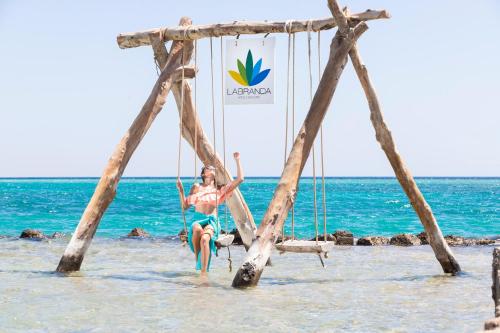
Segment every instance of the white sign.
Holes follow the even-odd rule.
[[[270,38],[226,40],[226,57],[224,101],[225,104],[274,104],[275,86],[274,66],[275,58],[275,37]]]

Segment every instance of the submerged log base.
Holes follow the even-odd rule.
[[[366,96],[370,110],[370,117],[376,134],[376,138],[387,157],[392,167],[397,178],[423,225],[429,242],[435,254],[445,273],[457,274],[461,270],[459,265],[444,238],[430,207],[420,191],[412,175],[397,150],[392,135],[383,118],[377,95],[369,77],[366,67],[362,62],[355,44],[349,52],[350,58]]]
[[[244,262],[233,280],[232,286],[238,288],[253,286],[257,284],[277,236],[281,234],[282,226],[295,197],[299,179],[323,119],[329,107],[338,82],[346,63],[349,50],[362,33],[368,29],[365,23],[361,22],[354,29],[339,23],[339,29],[332,41],[330,49],[330,55],[307,115],[293,145],[279,182],[263,219],[257,231],[256,238],[249,250]],[[334,14],[336,23],[345,16]]]
[[[487,332],[496,333],[500,332],[500,318],[498,317],[489,320],[485,322],[484,326],[484,330]]]
[[[328,18],[305,20],[275,21],[236,21],[228,23],[205,25],[192,25],[188,27],[180,25],[181,26],[170,28],[158,28],[145,31],[128,33],[123,33],[117,36],[117,41],[118,45],[121,49],[150,45],[149,35],[153,34],[160,34],[162,42],[173,40],[191,40],[209,37],[232,36],[247,34],[282,33],[306,32],[310,21],[312,31],[328,30],[337,26],[335,19],[331,17]],[[368,10],[364,12],[349,15],[349,19],[353,22],[357,22],[380,19],[386,19],[390,18],[390,14],[384,10]]]
[[[172,86],[174,73],[181,65],[181,59],[184,42],[172,42],[172,49],[166,64],[142,109],[116,148],[108,163],[89,203],[86,208],[74,233],[57,267],[57,272],[67,272],[79,270],[86,251],[90,244],[104,213],[116,195],[116,189],[119,181],[132,155],[166,101],[167,96]],[[181,23],[191,24],[190,18],[182,18]]]
[[[68,255],[64,254],[61,259],[58,267],[56,271],[60,273],[69,273],[77,271],[79,271],[84,258],[84,254],[72,255]]]
[[[196,152],[199,159],[205,164],[209,164],[213,165],[217,168],[216,179],[218,184],[224,184],[233,179],[228,170],[224,168],[224,164],[220,157],[214,153],[213,147],[204,131],[196,111],[191,86],[186,80],[182,86],[181,82],[175,83],[172,89],[180,116],[181,108],[181,96],[184,92],[182,135],[194,150],[196,140]],[[227,204],[246,249],[248,249],[253,240],[256,228],[253,217],[248,207],[240,190],[237,187],[227,201]],[[149,38],[154,52],[155,58],[162,69],[165,65],[168,58],[168,53],[162,40],[159,32],[149,34]],[[185,61],[186,65],[191,59],[186,57]],[[194,44],[189,41],[189,45]]]

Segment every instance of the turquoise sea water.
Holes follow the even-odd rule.
[[[57,232],[72,233],[93,192],[98,179],[94,178],[0,179],[0,235],[17,236],[23,229],[34,228],[49,234]],[[357,237],[367,235],[391,235],[404,232],[417,233],[423,229],[407,198],[396,180],[392,178],[327,178],[326,182],[327,210],[327,223],[329,232],[339,229],[349,229]],[[444,234],[454,234],[466,236],[500,236],[500,178],[418,178],[417,182],[431,207]],[[126,178],[120,182],[116,198],[103,217],[97,232],[97,236],[114,238],[126,235],[133,227],[140,227],[157,237],[176,235],[182,228],[182,217],[174,178]],[[272,197],[278,178],[247,178],[240,187],[253,215],[258,226]],[[309,237],[314,236],[312,178],[305,178],[301,180],[295,209],[296,233],[297,237]],[[320,233],[322,229],[321,188],[318,182],[318,196]],[[185,187],[189,189],[192,179],[183,179]],[[224,228],[224,205],[220,209]],[[229,229],[235,227],[228,214]],[[287,230],[290,231],[290,215],[287,222]],[[191,210],[187,215],[188,221],[192,214]]]

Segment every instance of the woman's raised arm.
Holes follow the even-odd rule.
[[[239,152],[235,152],[233,155],[236,163],[237,165],[237,178],[232,181],[226,186],[226,190],[225,192],[229,194],[231,192],[244,181],[244,177],[243,172],[241,165],[240,156]]]

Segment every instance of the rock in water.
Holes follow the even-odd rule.
[[[469,242],[465,239],[463,237],[451,235],[446,235],[444,238],[449,246],[466,246],[470,245],[470,242]]]
[[[421,245],[421,241],[420,240],[417,236],[410,234],[400,234],[394,236],[390,239],[390,243],[391,245],[400,246],[412,246]]]
[[[236,228],[229,233],[233,235],[234,235],[234,239],[232,244],[235,245],[243,245],[243,242],[239,232]]]
[[[495,240],[491,239],[476,239],[475,241],[475,245],[490,245],[495,244]]]
[[[144,229],[140,228],[135,228],[131,230],[131,232],[126,236],[129,237],[140,237],[145,238],[150,237],[150,234],[145,231]]]
[[[470,238],[466,238],[459,236],[451,235],[447,235],[444,237],[449,246],[464,246],[485,245],[490,245],[495,243],[495,241],[491,239],[482,238],[478,239]]]
[[[59,232],[54,232],[50,238],[54,239],[59,238],[63,238],[65,235],[63,233]]]
[[[336,242],[336,237],[332,234],[327,234],[326,237],[326,241],[331,241]],[[323,234],[319,234],[321,235],[318,235],[318,241],[324,241],[324,237],[325,238]],[[315,241],[316,239],[316,237],[314,237],[309,240],[311,241]]]
[[[37,239],[45,239],[46,237],[41,231],[32,229],[26,229],[24,230],[23,230],[20,236],[20,238]]]
[[[343,230],[337,230],[333,235],[336,239],[336,244],[339,245],[354,245],[354,238],[352,232]]]
[[[360,246],[378,246],[385,245],[389,244],[389,238],[380,236],[369,236],[367,237],[363,237],[359,239],[358,238],[357,245]]]
[[[425,231],[422,232],[416,235],[420,240],[421,241],[421,245],[428,245],[429,243],[427,237],[427,235]]]

